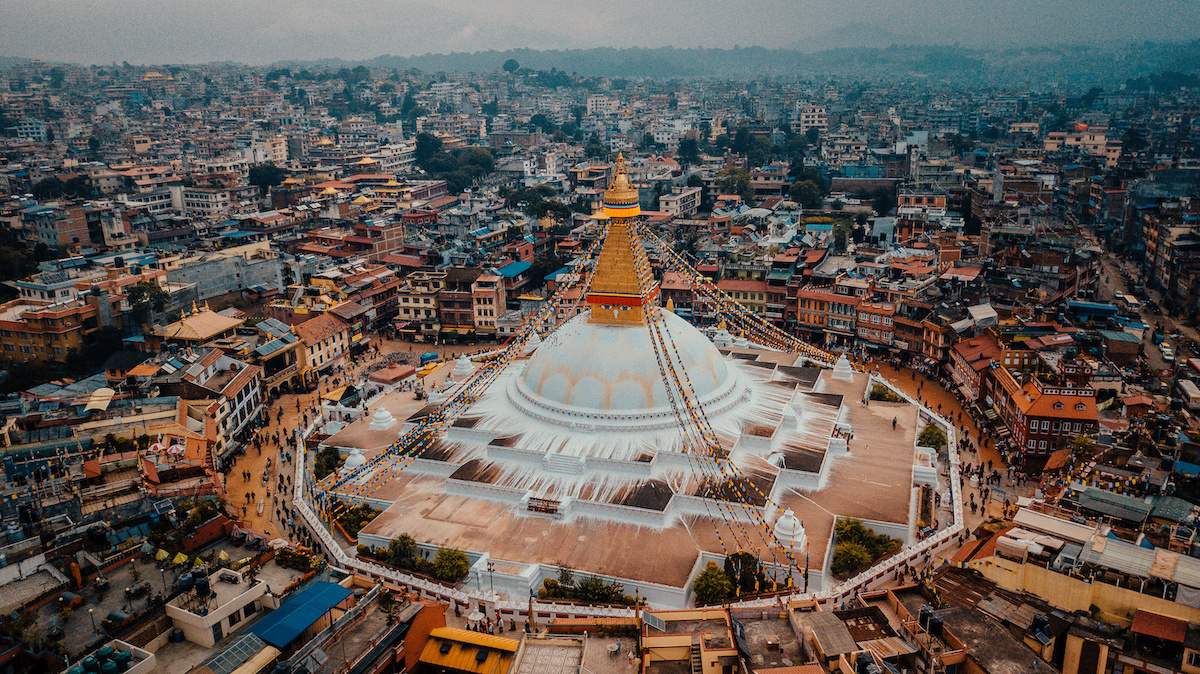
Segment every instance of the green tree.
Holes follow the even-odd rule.
[[[503,63],[502,68],[505,72],[512,73],[517,71],[520,67],[519,63],[514,59],[509,58]]]
[[[595,575],[591,575],[579,582],[571,594],[573,599],[590,603],[623,603],[624,592],[622,584],[616,581],[607,582]]]
[[[810,180],[796,180],[790,185],[789,194],[792,200],[804,208],[814,209],[820,207],[822,202],[820,191],[816,184]]]
[[[493,155],[489,150],[481,147],[472,147],[462,150],[458,155],[457,159],[459,167],[476,167],[481,174],[491,173],[493,171],[495,162]]]
[[[442,142],[440,138],[426,132],[417,133],[414,154],[414,158],[417,164],[424,168],[424,164],[431,158],[442,150]]]
[[[602,158],[608,155],[608,151],[600,141],[597,134],[593,133],[589,139],[585,149],[586,156],[590,158]]]
[[[170,298],[170,294],[158,284],[152,281],[141,281],[130,286],[127,293],[127,300],[132,308],[132,315],[138,324],[144,324],[152,312],[160,312],[164,310],[166,303]]]
[[[936,449],[940,449],[946,446],[947,442],[947,437],[945,433],[941,428],[934,424],[930,423],[923,429],[918,438],[918,444],[921,446],[930,447]]]
[[[865,525],[861,520],[854,518],[840,518],[835,524],[835,532],[839,543],[847,543],[859,545],[866,551],[872,562],[900,548],[902,541],[884,534],[877,533]]]
[[[836,578],[843,579],[849,577],[864,567],[870,564],[872,560],[870,555],[862,545],[855,543],[838,543],[835,548],[830,570]]]
[[[1072,440],[1069,446],[1071,455],[1081,459],[1088,459],[1093,458],[1095,454],[1094,447],[1094,442],[1091,437],[1084,435],[1077,435]]]
[[[469,563],[465,554],[457,548],[439,548],[432,565],[433,575],[438,579],[449,582],[456,581],[466,575],[469,569]]]
[[[695,595],[697,604],[713,604],[722,602],[730,598],[733,593],[733,589],[728,577],[722,569],[714,562],[710,561],[693,582],[692,589]]]
[[[410,535],[405,533],[389,542],[386,554],[386,561],[394,566],[405,568],[412,568],[417,557],[418,553],[418,546],[414,538]]]
[[[729,194],[741,196],[744,201],[751,203],[754,197],[754,193],[749,173],[744,169],[734,166],[724,168],[717,175],[717,183],[721,194]]]
[[[323,479],[340,467],[344,461],[340,455],[337,447],[327,446],[319,451],[314,461],[314,478],[319,481]]]
[[[531,116],[529,123],[530,127],[538,128],[542,130],[544,133],[551,134],[557,129],[557,125],[548,117],[544,113],[539,113]]]
[[[535,286],[541,284],[544,277],[549,274],[563,267],[569,260],[552,251],[549,251],[537,257],[530,268],[530,278]]]
[[[749,594],[756,593],[762,589],[766,580],[759,561],[752,553],[742,551],[726,557],[723,570],[734,589],[740,589],[741,594]]]
[[[700,154],[699,143],[695,137],[687,136],[680,140],[678,151],[677,153],[680,160],[686,165],[699,163],[700,159]]]
[[[265,195],[270,187],[281,184],[286,176],[285,171],[271,162],[256,164],[250,167],[248,179],[249,184],[258,186]]]

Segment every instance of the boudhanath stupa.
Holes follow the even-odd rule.
[[[709,560],[717,561],[752,539],[762,546],[753,550],[780,584],[807,566],[814,590],[825,582],[835,517],[857,517],[910,543],[915,527],[914,451],[919,409],[909,403],[862,402],[874,380],[842,359],[834,369],[815,365],[797,354],[765,347],[721,327],[713,339],[671,311],[660,310],[656,288],[645,285],[647,262],[636,227],[639,195],[620,161],[603,201],[608,224],[581,312],[535,342],[531,340],[444,434],[428,442],[415,459],[377,465],[331,494],[349,500],[367,499],[386,510],[359,533],[358,543],[378,548],[404,533],[428,549],[448,545],[495,561],[501,571],[489,580],[500,591],[520,598],[563,566],[619,582],[662,606],[685,606],[691,580]],[[394,392],[384,397],[374,415],[350,425],[324,443],[373,456],[437,410],[437,405],[414,401],[411,392]],[[680,412],[681,398],[672,380],[702,412],[719,447],[706,446]],[[468,386],[476,366],[461,358],[445,367],[451,387]],[[727,458],[744,478],[731,499],[731,484],[718,477],[716,455]]]

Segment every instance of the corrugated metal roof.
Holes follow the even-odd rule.
[[[1120,540],[1109,538],[1098,552],[1093,545],[1085,546],[1080,556],[1080,562],[1089,563],[1130,575],[1147,578],[1154,561],[1155,554],[1153,550],[1148,549]]]
[[[1141,499],[1121,495],[1093,487],[1089,488],[1078,493],[1074,500],[1080,507],[1103,514],[1134,522],[1145,522],[1152,509],[1152,505]]]
[[[423,664],[435,667],[441,667],[460,672],[470,672],[478,674],[505,674],[520,643],[514,640],[457,628],[443,627],[432,630],[419,660]]]
[[[332,582],[319,582],[305,590],[266,616],[250,629],[251,633],[258,635],[265,641],[280,648],[285,648],[298,636],[314,623],[332,607],[339,604],[352,594],[350,590]]]
[[[850,653],[856,651],[858,647],[845,624],[837,616],[830,612],[815,612],[808,615],[809,620],[812,624],[814,635],[820,647],[826,656],[835,656],[842,653]]]

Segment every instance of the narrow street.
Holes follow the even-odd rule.
[[[286,460],[289,455],[295,458],[295,451],[286,444],[287,437],[301,430],[315,419],[319,409],[319,396],[347,382],[360,383],[376,367],[386,362],[388,355],[407,353],[410,366],[415,364],[422,353],[437,352],[442,360],[452,360],[465,353],[473,355],[496,348],[494,341],[474,345],[433,345],[392,340],[376,335],[373,344],[379,348],[347,361],[348,366],[340,366],[323,378],[318,391],[300,394],[284,394],[269,404],[269,424],[257,432],[261,448],[256,450],[253,441],[247,448],[245,454],[236,458],[225,477],[225,486],[229,503],[237,509],[244,527],[270,537],[281,537],[300,542],[295,536],[305,537],[303,530],[288,526],[295,469],[294,462]],[[264,470],[269,478],[264,482]]]

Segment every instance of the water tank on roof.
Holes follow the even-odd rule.
[[[100,674],[118,674],[119,669],[115,661],[109,661],[102,664],[100,668]]]
[[[114,658],[115,650],[112,646],[105,646],[97,651],[96,656],[102,662],[108,662]]]

